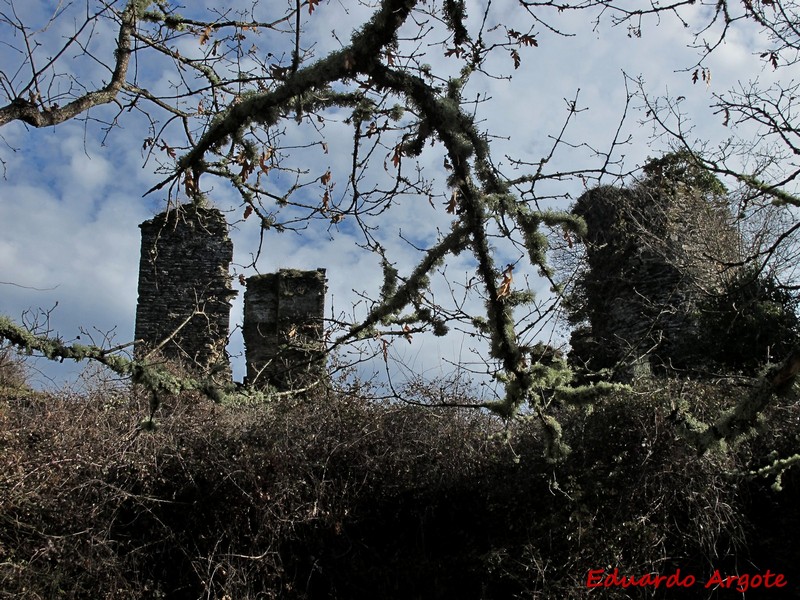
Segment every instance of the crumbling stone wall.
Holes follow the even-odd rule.
[[[318,380],[323,376],[325,367],[325,350],[323,338],[324,303],[326,288],[325,270],[305,271],[282,269],[276,273],[252,276],[248,279],[244,300],[244,313],[243,334],[246,350],[247,384],[262,388],[270,386],[283,390],[303,387]]]
[[[724,265],[739,259],[740,242],[723,195],[713,190],[693,187],[679,181],[665,182],[651,179],[631,188],[599,187],[588,191],[579,198],[573,210],[587,221],[586,258],[588,267],[579,280],[573,306],[573,320],[580,325],[572,334],[572,363],[594,370],[611,368],[619,380],[629,380],[638,374],[667,367],[683,367],[694,328],[698,303],[705,295],[719,292],[726,278],[733,276],[733,270]]]
[[[159,352],[166,357],[207,373],[209,369],[230,380],[230,365],[226,350],[229,329],[230,301],[237,293],[231,289],[229,268],[233,255],[233,249],[224,215],[218,209],[185,205],[166,211],[140,225],[142,237],[136,321],[137,354],[141,355],[162,344]]]

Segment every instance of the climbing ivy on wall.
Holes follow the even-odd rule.
[[[587,191],[576,203],[574,212],[586,220],[588,227],[585,264],[567,301],[570,321],[576,328],[572,337],[573,363],[595,369],[608,368],[623,371],[636,360],[669,365],[686,365],[686,339],[695,327],[695,307],[706,294],[718,291],[723,281],[721,265],[738,257],[738,237],[732,225],[724,187],[717,177],[700,166],[686,152],[675,152],[650,161],[642,169],[643,176],[628,187],[603,186]]]

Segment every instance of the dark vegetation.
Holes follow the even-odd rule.
[[[733,137],[717,150],[685,137],[691,129],[677,99],[652,97],[639,78],[621,106],[618,132],[598,151],[570,132],[585,103],[569,100],[562,126],[536,126],[524,135],[553,142],[541,155],[498,158],[468,82],[471,76],[508,77],[547,34],[573,35],[555,15],[591,9],[593,37],[602,23],[625,27],[636,39],[669,15],[697,32],[693,42],[702,53],[691,80],[711,83],[706,60],[740,21],[760,29],[765,39],[752,47],[771,68],[797,67],[797,1],[733,1],[654,1],[641,8],[612,0],[526,0],[515,13],[487,2],[483,19],[467,19],[464,1],[384,0],[328,55],[317,56],[303,14],[319,19],[318,1],[288,3],[262,23],[245,14],[187,3],[187,17],[171,2],[65,3],[45,23],[21,22],[9,0],[0,20],[13,60],[4,64],[0,122],[51,127],[107,106],[91,117],[106,136],[132,114],[129,128],[142,127],[142,153],[162,181],[151,188],[204,207],[217,182],[228,182],[238,193],[238,211],[264,234],[351,222],[383,266],[384,283],[366,314],[343,323],[331,346],[444,334],[452,323],[485,344],[484,365],[505,390],[481,409],[427,407],[425,402],[470,405],[470,395],[451,389],[450,398],[404,397],[408,402],[377,402],[366,386],[351,385],[253,402],[206,377],[178,376],[110,348],[77,344],[0,317],[0,339],[51,360],[95,360],[128,379],[131,387],[98,386],[91,394],[41,394],[26,388],[24,363],[0,346],[0,598],[428,599],[738,597],[734,590],[587,590],[590,569],[616,569],[626,575],[685,573],[703,583],[717,568],[726,574],[778,572],[790,579],[785,590],[747,592],[747,597],[795,597],[798,589],[798,376],[800,370],[796,297],[798,146],[794,79],[713,94],[713,108],[725,127],[758,126],[756,141]],[[548,258],[552,233],[569,247],[589,233],[591,280],[579,278],[573,291],[573,322],[582,328],[572,342],[588,384],[581,387],[562,358],[537,352],[535,326],[554,317],[557,304],[538,303],[515,265],[529,265],[558,289]],[[646,165],[643,184],[624,191],[605,185],[583,199],[625,199],[575,214],[543,209],[538,201],[570,198],[567,187],[552,197],[548,185],[573,180],[587,186],[629,179],[624,115],[640,103],[645,119],[681,151]],[[422,198],[445,205],[453,226],[415,233],[429,238],[412,268],[400,274],[379,231],[391,207]],[[702,207],[712,230],[728,222],[732,199],[741,231],[765,223],[749,256],[714,249],[679,207]],[[427,292],[450,256],[473,254],[469,285],[480,309],[469,315],[460,300],[441,305]],[[353,152],[352,172],[311,169],[285,126],[295,122],[313,151]],[[713,258],[712,268],[755,265],[719,292],[706,268],[679,270],[698,257]],[[431,146],[449,173],[440,182],[422,175],[417,162]],[[552,160],[577,142],[594,157],[563,172]],[[84,62],[112,74],[99,89],[82,77]],[[178,74],[163,97],[146,71]],[[421,59],[428,51],[452,62],[436,73]],[[634,384],[628,388],[592,378],[602,369]],[[353,135],[338,136],[331,125],[343,115]],[[773,226],[761,218],[772,206],[785,211]],[[704,304],[690,301],[693,287],[711,291]],[[717,175],[740,186],[729,199]],[[267,173],[290,175],[276,191]],[[670,242],[680,232],[694,232],[682,246]],[[505,66],[494,68],[497,52],[511,55]],[[670,305],[660,301],[665,288],[675,292]],[[509,180],[501,163],[521,170]],[[319,200],[303,197],[321,184]],[[116,42],[102,38],[110,23]],[[648,233],[632,244],[628,233]],[[48,30],[62,41],[45,43]]]
[[[754,375],[768,362],[775,362],[790,352],[800,332],[800,320],[798,316],[798,301],[792,292],[781,286],[774,276],[760,273],[759,269],[751,267],[742,271],[728,283],[722,293],[709,296],[699,308],[698,315],[699,328],[696,337],[691,344],[693,351],[687,351],[687,355],[700,364],[712,367],[739,370]]]
[[[0,598],[499,598],[587,598],[587,570],[617,566],[623,574],[690,572],[702,583],[716,568],[731,573],[770,570],[792,576],[800,559],[796,539],[800,486],[795,470],[785,472],[782,492],[772,491],[769,480],[740,476],[752,458],[776,451],[785,456],[796,444],[800,413],[796,400],[783,399],[766,412],[761,430],[730,451],[696,455],[676,432],[671,416],[674,404],[687,401],[702,419],[732,405],[745,390],[731,382],[701,383],[663,379],[640,383],[633,391],[616,394],[590,408],[561,409],[560,420],[572,452],[560,465],[546,461],[539,421],[522,418],[506,423],[477,411],[406,406],[366,400],[367,391],[353,388],[263,404],[221,405],[191,393],[165,401],[157,415],[158,427],[153,433],[139,429],[149,401],[128,390],[108,388],[86,396],[32,394],[6,386],[0,407]],[[732,590],[714,595],[700,584],[680,592],[681,598],[738,597]],[[643,592],[612,588],[588,597],[652,597]],[[674,597],[675,590],[660,589],[656,597]],[[789,597],[773,590],[768,597]]]

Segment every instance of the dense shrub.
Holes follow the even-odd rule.
[[[27,373],[24,361],[18,354],[14,347],[0,342],[0,390],[19,390],[26,387],[27,379]]]
[[[760,274],[754,269],[746,269],[730,280],[722,293],[708,296],[703,304],[698,307],[697,316],[698,324],[696,337],[692,339],[687,352],[697,362],[707,367],[737,370],[752,374],[758,371],[766,362],[779,362],[791,351],[800,333],[800,318],[798,314],[798,301],[791,292],[780,286],[773,276]]]
[[[615,566],[626,573],[668,573],[676,567],[702,578],[712,570],[748,558],[767,569],[746,551],[748,491],[729,476],[740,468],[735,454],[698,457],[677,437],[669,419],[670,405],[679,396],[716,411],[724,400],[711,388],[674,383],[613,398],[587,410],[566,411],[560,417],[573,454],[560,466],[546,462],[536,419],[506,424],[479,412],[378,403],[340,393],[259,405],[223,406],[190,396],[167,401],[157,416],[160,427],[153,433],[137,429],[148,402],[119,392],[93,397],[6,398],[0,421],[0,598],[253,598],[440,599],[585,598],[587,570]],[[650,597],[646,593],[612,588],[603,592],[603,598]],[[699,585],[695,595],[682,591],[682,598],[709,597]]]

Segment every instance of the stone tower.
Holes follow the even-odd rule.
[[[246,351],[247,384],[256,387],[272,386],[281,390],[303,387],[320,379],[325,373],[325,350],[323,338],[323,323],[326,286],[325,269],[302,271],[290,269],[282,269],[276,273],[252,276],[248,280],[244,300],[244,313],[243,334]]]
[[[571,319],[579,324],[571,338],[571,362],[594,370],[610,367],[618,380],[629,380],[636,375],[670,367],[682,367],[695,326],[694,321],[698,304],[708,294],[718,293],[733,271],[724,264],[736,261],[740,254],[740,239],[734,227],[721,185],[704,189],[673,180],[667,182],[651,177],[631,188],[599,187],[588,191],[579,198],[573,211],[587,222],[586,255],[587,269],[580,277]]]
[[[202,372],[211,369],[223,378],[230,379],[230,365],[226,350],[229,329],[230,301],[237,293],[231,289],[229,267],[234,253],[224,216],[219,210],[187,204],[168,210],[141,224],[142,243],[141,247],[136,322],[137,354],[141,355],[160,346],[159,353],[165,357]]]

